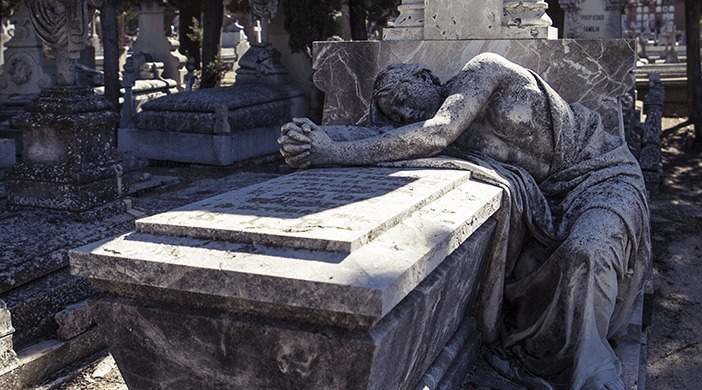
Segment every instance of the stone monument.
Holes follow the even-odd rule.
[[[103,98],[96,95],[91,88],[78,85],[78,68],[76,63],[87,40],[89,32],[88,24],[92,15],[91,2],[84,0],[63,0],[59,3],[47,0],[32,0],[27,2],[33,27],[56,62],[56,86],[42,90],[41,95],[27,106],[26,111],[14,119],[16,126],[23,130],[23,159],[10,173],[8,179],[8,203],[14,207],[30,206],[70,212],[73,216],[89,218],[120,204],[115,202],[121,195],[123,190],[121,166],[114,145],[114,133],[117,117],[109,103]]]
[[[392,26],[383,31],[383,40],[451,40],[474,39],[531,39],[540,38],[557,39],[557,30],[551,26],[552,22],[546,13],[549,4],[542,0],[505,1],[501,0],[403,0],[399,8],[400,14]]]
[[[142,111],[135,116],[133,126],[119,129],[119,150],[130,151],[143,159],[158,160],[225,166],[239,161],[275,153],[277,149],[276,139],[281,125],[294,117],[306,115],[305,93],[289,80],[287,70],[280,63],[280,55],[267,40],[267,21],[274,16],[278,6],[278,1],[252,1],[252,16],[257,22],[257,39],[239,60],[236,81],[232,86],[188,91],[156,99],[141,105]]]
[[[608,118],[603,105],[590,110],[584,104],[600,93],[588,87],[569,86],[568,91],[581,97],[570,105],[539,74],[493,53],[480,53],[467,61],[443,83],[427,67],[413,63],[385,65],[372,84],[366,121],[359,126],[347,121],[346,126],[319,126],[306,119],[298,119],[282,127],[281,152],[289,166],[300,168],[333,165],[359,166],[412,159],[401,166],[425,166],[421,158],[442,153],[460,158],[481,181],[501,184],[510,198],[502,207],[512,214],[500,220],[480,293],[480,329],[486,349],[485,360],[504,377],[527,388],[622,389],[637,385],[621,373],[639,370],[622,370],[624,356],[616,355],[612,348],[628,337],[631,321],[643,293],[643,284],[650,267],[650,237],[644,177],[624,138],[620,111]],[[635,57],[630,46],[623,62],[612,59],[593,62],[601,81],[616,89],[632,79],[627,72],[608,80],[605,73],[618,74],[625,63],[630,71]],[[438,53],[458,53],[445,42],[431,41],[389,46],[429,56],[443,72],[447,63]],[[562,82],[558,74],[570,66],[583,66],[556,51],[549,77]],[[352,62],[327,51],[333,43],[320,43],[320,54],[335,56],[348,73],[360,64],[364,75],[373,67]],[[357,83],[337,87],[360,95]],[[600,49],[609,56],[617,52],[603,49],[625,43],[614,41]],[[629,366],[639,366],[638,353]],[[514,54],[529,48],[522,43]],[[626,276],[618,270],[626,263]],[[344,78],[333,77],[335,82],[344,83]]]
[[[491,249],[491,260],[481,282],[490,288],[481,291],[481,336],[486,349],[486,361],[504,377],[528,388],[619,388],[634,388],[639,377],[620,375],[624,372],[640,372],[638,357],[622,364],[623,356],[612,353],[617,333],[635,328],[636,302],[641,300],[641,288],[651,260],[644,176],[624,141],[620,100],[632,90],[635,55],[632,42],[623,40],[457,39],[463,29],[476,31],[494,28],[490,17],[478,16],[481,6],[461,10],[462,2],[455,2],[447,20],[436,30],[446,32],[443,39],[429,38],[428,27],[436,13],[427,13],[429,3],[403,2],[415,16],[399,20],[407,25],[414,21],[414,38],[364,42],[317,42],[314,51],[314,82],[325,94],[325,111],[321,126],[304,120],[283,126],[281,153],[292,167],[315,167],[327,164],[356,165],[415,158],[444,153],[475,163],[474,178],[492,183],[506,183],[506,194],[518,193],[501,209],[514,211],[505,241]],[[605,273],[631,289],[602,288],[610,298],[599,299],[588,313],[607,311],[609,306],[603,301],[617,302],[616,309],[603,315],[582,313],[583,304],[568,301],[568,310],[558,302],[556,280],[577,286],[593,280],[584,274],[571,280],[564,268],[554,271],[520,269],[522,260],[545,266],[556,259],[570,259],[568,264],[601,257],[591,251],[607,242],[615,246],[631,242],[637,249],[613,249],[618,255],[605,257],[613,264],[626,255],[629,275]],[[537,254],[527,249],[551,229],[559,230],[554,242],[535,245],[551,248]],[[546,319],[539,307],[553,308],[553,314],[573,309],[572,316],[577,322]],[[522,241],[522,221],[540,221],[526,229],[535,237]],[[584,334],[570,327],[607,330],[605,335]],[[464,16],[486,21],[480,26],[459,23]],[[610,178],[606,189],[600,184],[584,184],[595,177]],[[599,202],[616,212],[596,214]],[[629,182],[616,182],[626,170]],[[555,214],[570,216],[558,222],[552,219]],[[602,190],[596,198],[584,192]],[[599,228],[593,230],[590,218],[597,220]],[[601,278],[596,285],[612,286]],[[577,351],[588,351],[587,356],[577,356]],[[426,13],[418,17],[422,4]],[[502,257],[502,249],[513,253]],[[595,318],[602,323],[590,326]]]
[[[501,189],[471,180],[468,172],[457,170],[375,168],[310,169],[230,192],[159,215],[136,221],[137,232],[82,247],[69,254],[73,273],[88,278],[103,293],[90,303],[127,385],[133,389],[158,387],[181,388],[309,389],[372,389],[459,388],[468,364],[478,352],[471,309],[495,222],[490,218],[500,206]]]
[[[166,36],[164,23],[165,15],[163,0],[147,0],[139,2],[139,31],[137,37],[132,46],[132,52],[137,55],[141,55],[145,57],[146,62],[158,62],[163,63],[164,67],[163,75],[166,78],[175,80],[178,88],[182,91],[185,87],[184,82],[186,57],[178,51],[178,45],[177,41]]]

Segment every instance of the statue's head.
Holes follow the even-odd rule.
[[[379,73],[375,81],[370,114],[370,123],[377,126],[388,124],[402,125],[418,122],[432,118],[441,106],[446,96],[440,81],[431,71],[419,65],[413,64],[395,64],[389,66]]]

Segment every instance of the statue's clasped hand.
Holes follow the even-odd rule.
[[[277,141],[280,146],[280,152],[289,166],[295,168],[306,168],[312,165],[320,165],[330,163],[324,156],[328,155],[331,150],[333,141],[329,137],[322,129],[308,118],[294,118],[292,122],[286,124],[281,127],[281,135]]]

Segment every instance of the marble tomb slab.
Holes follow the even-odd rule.
[[[385,168],[342,168],[304,171],[228,193],[167,213],[137,221],[138,231],[80,248],[70,253],[72,272],[90,279],[190,292],[227,299],[238,299],[281,307],[337,313],[360,321],[373,323],[387,313],[494,213],[500,206],[501,190],[493,186],[469,180],[467,172],[451,170],[421,170]],[[347,180],[346,185],[367,191],[360,201],[321,211],[321,215],[338,218],[336,225],[347,223],[351,228],[338,236],[349,239],[336,241],[322,229],[297,229],[284,236],[286,221],[265,210],[281,210],[281,183],[301,183],[299,188],[329,197],[333,190],[322,191],[318,184],[340,185],[338,194],[351,194],[341,181],[335,184],[331,175]],[[187,217],[197,215],[217,204],[227,204],[231,214],[216,212],[210,222]],[[338,243],[356,243],[350,253],[299,248],[301,242],[336,249]],[[235,203],[255,195],[259,197],[259,214],[243,208],[247,203]],[[385,188],[366,185],[382,177],[389,178]],[[195,233],[177,224],[192,223]],[[251,228],[254,235],[233,234]],[[275,246],[256,243],[259,238],[264,242],[283,244]],[[332,224],[328,230],[335,232],[342,230]],[[307,199],[320,202],[310,192]],[[257,225],[250,224],[258,218],[264,220]],[[265,238],[270,231],[277,240]],[[320,211],[319,204],[311,210]],[[368,198],[375,191],[376,198]]]
[[[243,189],[229,192],[136,222],[136,230],[141,233],[173,235],[296,248],[351,252],[365,245],[414,211],[435,200],[469,180],[471,174],[467,171],[417,170],[402,170],[387,168],[375,168],[364,170],[340,168],[297,172]]]
[[[634,86],[635,49],[633,40],[525,40],[508,40],[403,41],[323,42],[314,42],[313,79],[316,86],[325,93],[323,124],[363,124],[366,120],[375,77],[385,66],[395,63],[418,63],[430,69],[444,82],[459,72],[470,59],[480,53],[493,52],[534,71],[542,77],[569,103],[578,102],[600,113],[607,128],[619,127],[617,98],[630,92]]]

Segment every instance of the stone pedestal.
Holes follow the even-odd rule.
[[[162,62],[165,68],[163,73],[164,77],[176,80],[179,89],[184,89],[184,78],[186,72],[184,68],[186,57],[179,53],[177,49],[177,43],[169,39],[165,34],[165,27],[164,23],[165,11],[161,1],[155,0],[140,1],[139,12],[139,32],[137,38],[132,47],[133,54],[141,53],[146,56],[147,61],[152,62]]]
[[[12,207],[31,206],[69,212],[77,216],[88,218],[120,197],[124,188],[121,181],[122,169],[114,145],[114,130],[117,118],[107,100],[94,94],[90,87],[57,87],[46,90],[26,108],[26,112],[16,117],[14,121],[16,126],[23,130],[23,160],[14,167],[8,178],[8,202]]]
[[[398,8],[400,14],[394,21],[392,26],[383,30],[383,40],[420,40],[424,39],[424,26],[425,4],[425,0],[404,0]]]
[[[475,356],[479,338],[470,315],[472,298],[477,287],[494,224],[490,218],[500,205],[501,189],[472,181],[466,171],[380,168],[341,168],[303,171],[210,198],[173,211],[137,221],[137,232],[81,248],[69,254],[73,273],[89,278],[104,293],[92,302],[101,331],[107,336],[112,353],[129,388],[362,389],[411,389],[438,384],[449,389],[459,389],[463,371]]]

